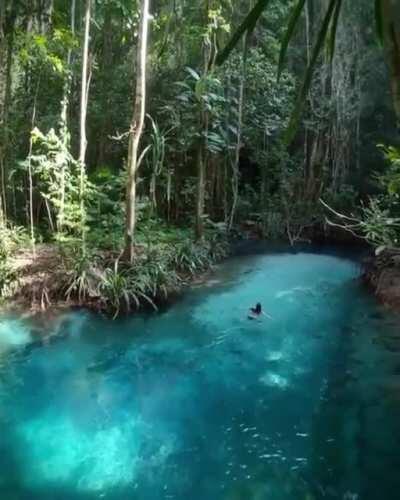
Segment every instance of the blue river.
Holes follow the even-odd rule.
[[[207,283],[194,287],[173,306],[156,314],[139,315],[114,321],[85,312],[61,313],[38,321],[14,315],[0,316],[0,498],[4,500],[81,500],[102,499],[125,500],[303,500],[333,499],[354,500],[398,500],[400,493],[400,319],[379,306],[358,281],[360,270],[357,261],[333,254],[291,252],[237,257],[219,266]],[[258,301],[272,318],[249,321],[247,311]]]

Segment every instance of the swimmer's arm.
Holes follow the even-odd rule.
[[[266,317],[270,319],[273,319],[270,315],[264,312],[261,313]]]

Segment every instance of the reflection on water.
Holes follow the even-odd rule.
[[[212,286],[195,289],[178,305],[160,315],[112,321],[82,313],[69,315],[58,329],[58,341],[29,343],[33,340],[27,324],[17,318],[3,318],[0,323],[0,499],[108,499],[245,500],[397,499],[400,483],[398,475],[400,460],[396,447],[400,434],[400,366],[398,320],[381,311],[356,283],[357,266],[350,261],[329,256],[305,254],[277,255],[235,259],[220,267]],[[247,321],[247,308],[260,300],[272,319]]]

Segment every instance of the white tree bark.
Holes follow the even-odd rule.
[[[134,239],[136,220],[136,177],[138,166],[138,153],[141,136],[143,131],[146,109],[146,82],[147,54],[149,23],[149,0],[141,0],[141,9],[138,39],[136,70],[136,85],[134,111],[130,131],[128,151],[128,163],[127,161],[128,174],[126,194],[126,232],[125,236],[126,244],[126,253],[131,262],[134,257]]]
[[[61,125],[65,149],[69,147],[68,120],[68,110],[72,76],[72,71],[70,68],[72,60],[72,50],[69,48],[67,56],[67,69],[68,73],[65,79],[61,115]],[[57,225],[58,232],[62,232],[64,224],[65,200],[65,173],[66,166],[63,162],[61,174],[60,191],[60,207]],[[71,0],[71,19],[70,23],[72,36],[75,35],[76,0]]]
[[[82,58],[81,94],[80,113],[80,148],[79,152],[80,174],[80,207],[83,230],[84,232],[84,185],[86,169],[85,164],[86,151],[87,147],[86,125],[88,101],[89,83],[89,49],[91,6],[91,0],[86,0],[85,9],[84,34],[84,38]]]

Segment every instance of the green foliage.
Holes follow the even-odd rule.
[[[246,33],[251,33],[254,29],[259,19],[264,11],[268,6],[271,0],[258,0],[257,2],[240,25],[234,32],[231,38],[228,43],[218,56],[216,62],[220,65],[224,63],[238,43],[242,36]]]
[[[13,295],[16,290],[18,286],[18,282],[19,274],[16,270],[11,267],[8,260],[0,257],[0,299],[4,299]]]
[[[360,224],[360,231],[368,241],[377,246],[397,247],[400,242],[400,217],[394,217],[392,211],[388,208],[383,208],[381,200],[371,198],[368,205],[362,208],[362,218]]]
[[[171,260],[175,268],[181,272],[193,274],[206,268],[210,263],[208,252],[204,247],[191,241],[187,241],[180,244],[173,253]]]
[[[207,239],[200,243],[188,240],[176,245],[171,255],[171,263],[174,268],[183,273],[187,273],[193,275],[207,269],[215,262],[227,256],[228,252],[228,247],[226,241],[217,234],[210,239]]]
[[[19,168],[26,171],[31,164],[36,187],[42,198],[50,207],[47,212],[50,228],[53,224],[52,211],[59,232],[66,231],[72,233],[79,233],[81,225],[81,219],[79,205],[79,188],[78,175],[79,167],[68,148],[68,138],[58,136],[53,128],[47,134],[43,134],[38,128],[34,128],[31,132],[33,151],[25,160],[19,163]]]
[[[395,199],[400,199],[400,148],[392,147],[394,146],[388,147],[381,145],[379,147],[383,153],[388,163],[388,167],[382,175],[378,176],[378,180],[389,196]]]
[[[115,317],[122,313],[127,313],[147,305],[157,310],[157,304],[166,299],[173,293],[181,288],[187,278],[210,268],[212,264],[227,256],[229,248],[225,235],[217,228],[208,228],[207,239],[200,244],[192,242],[189,231],[165,225],[154,219],[148,219],[145,228],[142,243],[137,246],[136,260],[131,264],[125,261],[122,254],[115,258],[115,253],[103,250],[90,249],[86,246],[84,252],[81,241],[67,240],[60,248],[63,255],[64,269],[65,293],[67,300],[75,300],[80,303],[100,302],[105,310]]]
[[[341,186],[340,191],[337,191],[330,189],[325,190],[323,194],[323,198],[330,206],[334,207],[338,212],[345,213],[352,213],[357,206],[359,202],[359,193],[355,190],[353,186],[345,184]]]
[[[174,269],[168,269],[168,259],[165,254],[152,252],[152,258],[144,261],[140,260],[132,266],[120,261],[117,259],[112,266],[107,268],[102,276],[99,287],[100,293],[106,309],[113,313],[115,319],[122,312],[130,312],[133,308],[138,309],[146,303],[154,309],[158,309],[156,304],[162,297],[167,298],[169,293],[176,288],[179,278]]]
[[[294,32],[300,17],[303,12],[303,9],[307,0],[298,0],[290,15],[286,32],[282,40],[279,58],[277,75],[279,80],[284,68],[285,59],[287,52],[289,44],[294,34]]]
[[[0,224],[0,299],[3,299],[12,295],[16,290],[18,286],[19,272],[15,269],[11,263],[11,257],[17,250],[19,246],[25,245],[28,243],[29,239],[24,229],[20,227],[13,227],[11,228]]]
[[[379,196],[370,198],[368,205],[362,207],[361,226],[361,231],[365,235],[366,239],[376,245],[382,245],[390,247],[398,247],[400,244],[400,152],[399,148],[380,145],[379,147],[383,152],[388,164],[388,166],[384,174],[376,176],[383,190],[383,194]]]
[[[116,318],[120,312],[123,302],[127,311],[129,311],[132,297],[131,289],[127,274],[127,273],[118,269],[118,261],[115,261],[114,267],[106,269],[100,283],[100,292],[107,308],[110,308],[114,313],[114,318]],[[136,295],[133,296],[137,299]]]
[[[177,142],[176,149],[193,147],[198,143],[199,139],[203,139],[209,152],[213,154],[222,153],[232,146],[229,137],[229,133],[226,129],[227,121],[227,115],[234,105],[226,98],[222,81],[216,74],[211,73],[201,76],[192,68],[186,67],[187,76],[185,80],[174,83],[178,91],[175,96],[180,109],[178,114],[172,112],[170,116],[173,120],[171,122],[171,128],[174,132],[174,138]],[[209,126],[207,132],[199,128],[199,115],[201,109],[208,113]]]
[[[102,166],[91,174],[87,185],[86,206],[86,222],[88,226],[88,234],[87,236],[90,246],[106,250],[111,250],[118,251],[121,247],[123,242],[124,220],[124,188],[126,181],[126,171],[123,169],[115,174],[110,167]]]
[[[293,141],[295,134],[297,130],[301,115],[305,105],[307,95],[311,85],[312,79],[318,59],[328,35],[332,21],[335,17],[335,12],[339,12],[341,0],[330,0],[326,13],[323,20],[314,46],[311,55],[310,61],[305,72],[303,81],[295,103],[294,109],[285,135],[285,142],[289,144]],[[332,40],[335,40],[336,33],[334,34]],[[337,26],[337,22],[334,28],[336,30]]]
[[[369,197],[368,202],[361,205],[358,214],[351,213],[351,216],[347,215],[350,211],[346,209],[346,205],[342,202],[347,202],[347,207],[352,204],[354,193],[350,188],[332,198],[332,204],[327,206],[330,210],[339,221],[336,225],[350,231],[357,236],[362,237],[374,246],[381,246],[393,248],[400,246],[400,196],[398,190],[398,184],[400,160],[400,154],[398,149],[394,147],[385,147],[381,145],[380,148],[384,153],[386,158],[389,162],[389,166],[385,174],[377,177],[383,189],[382,193],[373,197]],[[330,208],[333,205],[335,209]]]
[[[282,144],[279,137],[286,127],[289,119],[295,88],[295,82],[292,76],[287,72],[282,73],[279,85],[276,81],[276,64],[259,49],[251,49],[248,53],[246,65],[246,95],[244,107],[244,134],[247,146],[251,151],[253,160],[262,166],[275,155],[278,157],[285,153],[282,149]],[[239,81],[239,56],[235,56],[227,65],[226,74],[231,81]],[[279,153],[270,149],[280,148]]]
[[[0,224],[0,259],[5,259],[10,256],[18,249],[16,248],[29,244],[29,237],[25,229],[25,228],[16,226],[10,227]]]
[[[64,287],[67,300],[71,300],[71,298],[77,299],[79,303],[83,303],[94,297],[98,297],[98,282],[99,278],[96,265],[97,259],[97,255],[93,252],[83,247],[81,241],[76,241],[63,246],[64,279],[65,283]]]
[[[66,50],[76,47],[76,42],[68,30],[55,30],[53,36],[49,37],[43,34],[39,34],[31,32],[19,33],[18,39],[19,51],[18,55],[21,64],[30,67],[39,66],[42,70],[47,67],[53,72],[61,76],[69,69],[65,67],[63,59]]]

